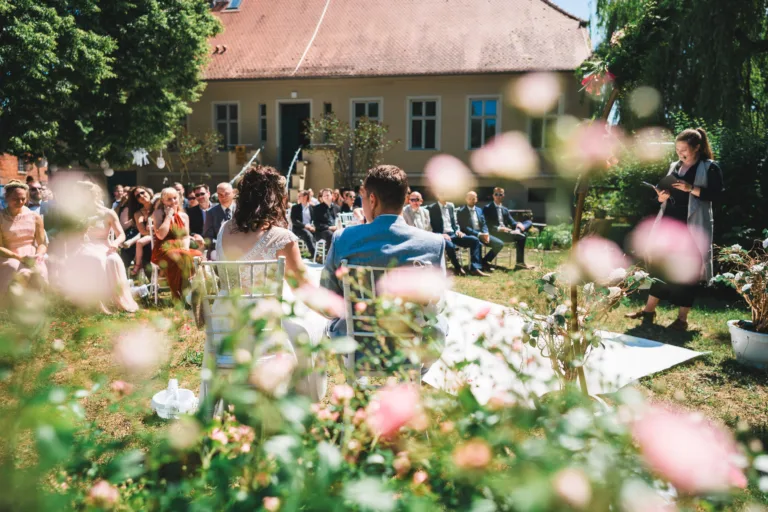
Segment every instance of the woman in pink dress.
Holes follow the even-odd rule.
[[[112,314],[110,306],[129,313],[136,312],[140,308],[132,296],[127,278],[125,266],[118,253],[118,249],[125,239],[125,234],[116,213],[102,204],[103,191],[92,182],[78,182],[90,191],[93,199],[92,203],[84,205],[85,225],[85,235],[81,245],[65,264],[69,276],[68,283],[63,283],[63,292],[76,302],[85,305],[97,303],[104,314]],[[109,239],[111,231],[114,238]]]
[[[25,205],[28,199],[28,186],[20,181],[12,179],[5,187],[7,208],[0,210],[0,301],[8,296],[8,287],[16,279],[22,279],[38,287],[47,282],[47,269],[44,259],[47,248],[42,217],[28,209]]]

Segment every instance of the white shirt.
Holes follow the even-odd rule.
[[[419,207],[419,208],[415,210],[411,209],[412,211],[413,217],[414,227],[416,227],[423,230],[427,228],[424,225],[423,219],[423,215],[421,213],[421,207]]]
[[[302,205],[302,221],[304,225],[308,225],[311,224],[311,212],[309,203],[304,205]]]
[[[468,207],[469,209],[472,227],[475,231],[480,231],[480,226],[478,218],[476,209],[474,207],[470,208]]]
[[[504,218],[502,211],[502,206],[500,205],[496,205],[496,209],[498,217],[499,225],[499,227],[505,227]]]
[[[447,202],[446,205],[440,204],[440,206],[444,227],[443,233],[453,233],[453,229],[451,221],[449,209],[447,207]]]

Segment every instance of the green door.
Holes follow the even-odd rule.
[[[310,142],[304,133],[305,125],[306,121],[310,119],[310,103],[285,103],[280,105],[280,127],[279,142],[280,146],[279,161],[279,166],[283,174],[287,172],[297,149],[307,147]]]

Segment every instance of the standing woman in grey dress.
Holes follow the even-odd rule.
[[[668,174],[678,179],[670,191],[657,190],[658,198],[661,207],[656,220],[657,225],[663,219],[670,219],[686,223],[690,231],[696,231],[699,236],[693,237],[695,241],[685,240],[677,240],[676,244],[688,243],[697,246],[702,257],[700,279],[693,283],[677,283],[668,276],[653,276],[661,279],[652,285],[648,299],[644,309],[625,316],[634,319],[642,319],[643,323],[653,323],[656,315],[656,307],[661,300],[667,300],[672,304],[679,307],[678,318],[668,327],[673,330],[686,331],[688,327],[688,316],[698,290],[700,281],[708,282],[713,277],[712,248],[713,226],[714,222],[712,202],[720,198],[723,190],[723,182],[722,171],[713,160],[713,155],[706,132],[701,128],[684,130],[676,138],[676,150],[679,160],[671,164]]]

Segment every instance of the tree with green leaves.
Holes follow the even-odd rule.
[[[597,15],[599,26],[604,31],[605,39],[583,70],[589,72],[601,66],[613,73],[622,97],[641,85],[654,87],[662,96],[661,117],[678,110],[709,122],[721,121],[727,126],[765,126],[768,105],[768,0],[606,0],[597,0]],[[630,126],[638,124],[626,102],[620,102],[622,124]]]
[[[204,86],[201,73],[208,56],[207,39],[220,31],[220,24],[211,13],[208,0],[11,0],[0,0],[0,152],[31,158],[46,156],[50,163],[98,161],[104,158],[117,165],[129,161],[130,151],[136,148],[159,148],[172,139],[180,121],[190,110],[188,105],[198,98]]]

